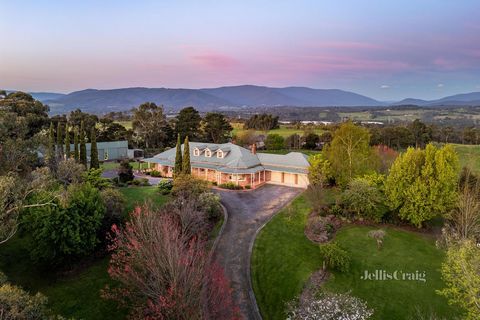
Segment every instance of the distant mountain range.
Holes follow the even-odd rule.
[[[267,107],[284,106],[307,107],[372,107],[405,105],[434,106],[449,105],[453,106],[466,105],[480,105],[480,92],[453,95],[435,100],[425,100],[409,98],[396,102],[382,102],[356,93],[335,89],[314,89],[306,87],[294,87],[276,88],[263,86],[244,85],[236,86],[202,89],[141,88],[126,88],[106,90],[88,89],[65,94],[42,92],[31,93],[35,98],[49,105],[53,114],[65,113],[77,108],[93,113],[105,113],[111,111],[120,111],[129,110],[145,102],[153,102],[164,107],[168,110],[176,111],[186,106],[193,106],[202,111],[244,107]]]

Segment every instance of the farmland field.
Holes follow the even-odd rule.
[[[480,172],[480,145],[469,145],[453,144],[459,156],[460,164],[461,167],[466,166],[470,167],[473,171]]]
[[[280,124],[280,128],[276,129],[270,130],[267,132],[257,130],[254,132],[258,135],[274,134],[278,134],[285,138],[293,134],[296,134],[303,135],[305,131],[304,129],[300,129],[292,128],[291,126],[281,125]],[[245,130],[242,123],[231,123],[232,127],[233,127],[232,136],[237,134],[240,133]],[[313,132],[319,135],[323,133],[324,131],[323,129],[316,127],[312,129]]]

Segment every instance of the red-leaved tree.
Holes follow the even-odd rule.
[[[130,220],[123,229],[113,226],[112,244],[110,248],[113,252],[108,272],[113,279],[118,281],[119,286],[115,288],[108,288],[103,292],[106,297],[115,299],[131,309],[130,319],[176,319],[181,320],[194,319],[236,319],[238,311],[232,299],[230,286],[221,267],[214,263],[206,247],[206,242],[197,235],[186,232],[181,219],[170,211],[164,210],[155,211],[148,207],[135,208]]]

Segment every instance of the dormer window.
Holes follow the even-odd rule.
[[[205,157],[211,157],[212,155],[212,154],[211,150],[207,148],[206,150],[205,148]]]
[[[193,153],[194,156],[200,156],[200,150],[198,148],[194,148]]]
[[[224,158],[224,152],[222,150],[218,150],[217,153],[217,158]]]

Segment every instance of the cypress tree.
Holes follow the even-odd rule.
[[[70,147],[70,134],[69,132],[68,121],[65,126],[65,151],[66,159],[69,159],[70,157],[70,152],[71,154]]]
[[[182,164],[182,170],[184,174],[191,174],[190,154],[189,143],[189,139],[187,135],[184,141],[184,150]]]
[[[84,165],[87,169],[87,153],[86,149],[85,134],[84,123],[85,122],[81,121],[80,132],[80,163]]]
[[[76,126],[74,129],[74,160],[78,162],[80,157],[79,156],[79,144],[78,129]]]
[[[174,175],[178,175],[182,173],[182,158],[181,145],[181,141],[180,134],[178,134],[177,142],[176,147],[175,168],[174,166]]]
[[[90,169],[99,169],[98,151],[97,147],[96,136],[95,127],[93,127],[91,131],[91,148],[90,165]]]
[[[57,153],[59,160],[63,159],[64,157],[63,140],[63,136],[62,127],[63,129],[61,122],[58,122],[57,131]]]
[[[51,170],[53,170],[55,166],[56,159],[55,158],[55,134],[53,122],[50,123],[49,133],[49,137],[47,149],[46,156],[47,163]]]

